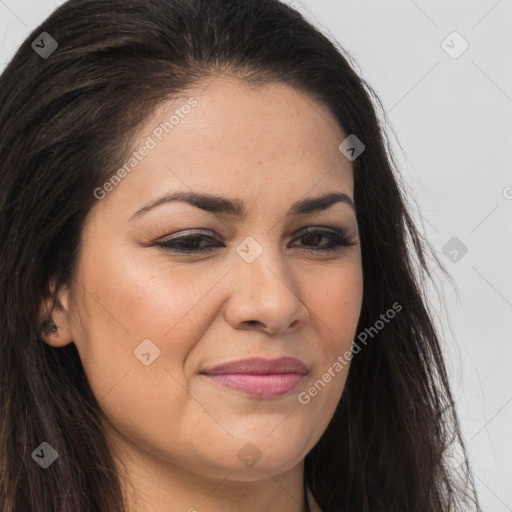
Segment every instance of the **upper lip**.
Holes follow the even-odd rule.
[[[306,374],[308,370],[306,365],[301,360],[291,357],[283,357],[275,359],[268,359],[259,357],[257,358],[252,358],[236,360],[220,364],[214,367],[203,370],[199,373],[212,375],[219,374],[232,374],[237,373],[266,375],[275,374],[289,374],[291,373]]]

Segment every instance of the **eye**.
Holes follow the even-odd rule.
[[[355,245],[356,242],[349,237],[344,231],[325,227],[320,228],[308,228],[298,237],[294,240],[300,240],[310,242],[305,245],[314,245],[323,238],[330,240],[330,243],[317,246],[313,248],[304,250],[315,252],[325,251],[323,252],[332,252],[341,250],[344,247]]]
[[[344,231],[327,227],[320,227],[316,228],[308,228],[292,241],[303,241],[299,247],[304,247],[303,251],[314,252],[333,252],[338,251],[345,247],[351,246],[357,244]],[[178,236],[174,236],[158,242],[154,244],[167,250],[180,254],[208,254],[219,248],[224,247],[215,237],[207,235],[202,232],[197,231]],[[328,244],[317,245],[323,238],[329,240]]]
[[[168,238],[163,241],[156,242],[155,245],[159,246],[171,251],[178,253],[190,254],[193,253],[210,253],[217,247],[222,247],[215,239],[215,237],[209,236],[195,232],[189,234]],[[217,243],[216,247],[208,246],[199,246],[197,245],[204,241],[212,241]]]

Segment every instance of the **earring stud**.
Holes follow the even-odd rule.
[[[46,335],[49,335],[55,332],[57,329],[56,325],[51,317],[47,321],[43,323],[45,336]]]

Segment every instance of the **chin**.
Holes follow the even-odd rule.
[[[304,445],[304,436],[297,438],[295,443],[288,436],[285,443],[275,439],[266,438],[260,435],[253,443],[248,436],[243,441],[239,439],[230,440],[228,444],[217,445],[219,453],[202,454],[212,464],[230,474],[230,479],[247,482],[268,478],[270,474],[280,474],[292,469],[302,461],[312,447]]]

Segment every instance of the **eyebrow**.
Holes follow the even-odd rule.
[[[172,202],[184,202],[208,212],[212,213],[216,215],[223,214],[227,214],[235,216],[242,219],[247,217],[247,213],[243,201],[236,199],[229,199],[224,197],[202,193],[188,192],[175,192],[163,196],[151,202],[135,213],[130,219],[131,220],[162,204]],[[346,194],[339,192],[332,192],[316,197],[306,198],[294,203],[286,215],[289,216],[307,214],[324,210],[337,203],[343,203],[349,205],[355,212],[355,206],[352,199]]]

